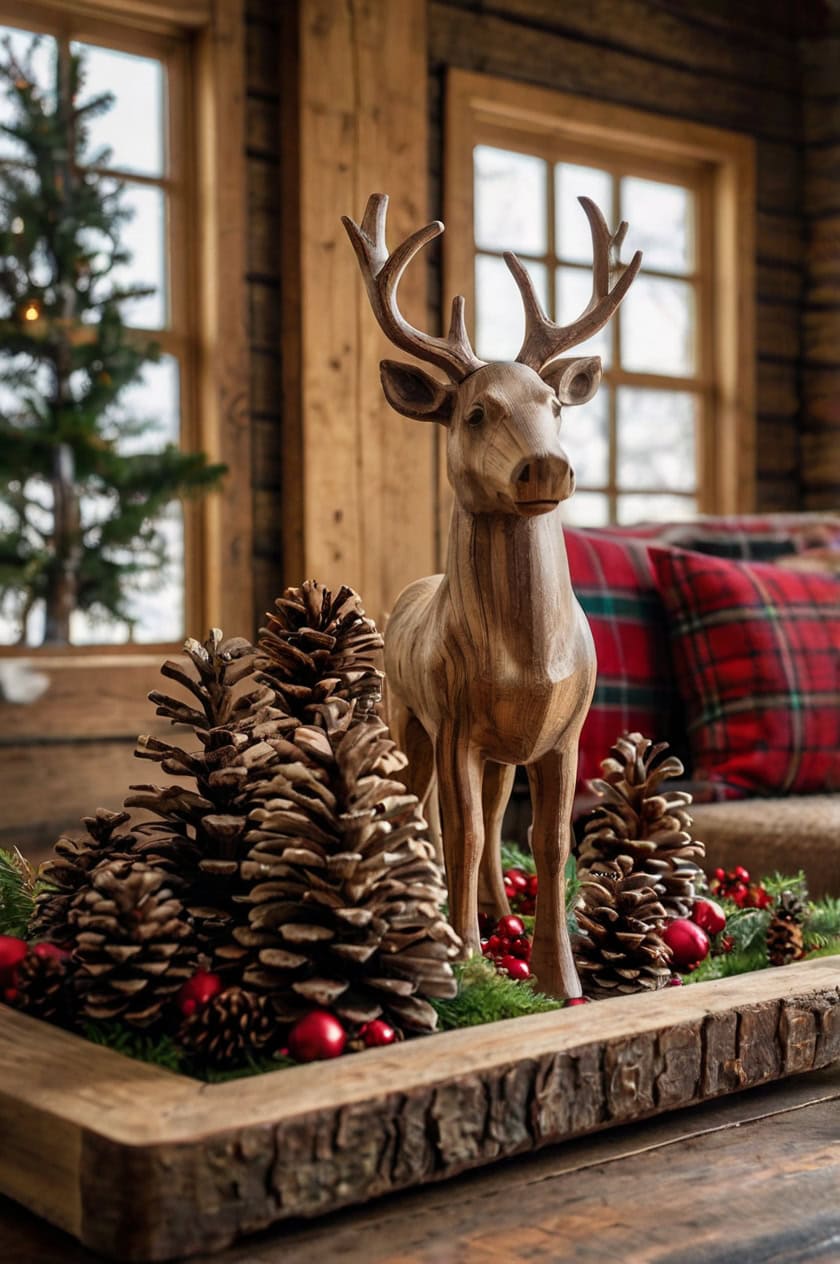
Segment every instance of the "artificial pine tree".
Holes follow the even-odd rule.
[[[630,857],[634,869],[656,875],[662,905],[668,918],[689,917],[696,896],[695,883],[702,872],[698,863],[705,856],[705,845],[692,837],[690,816],[687,809],[692,797],[687,791],[663,789],[663,781],[683,775],[683,764],[673,755],[666,756],[667,743],[654,744],[639,733],[624,733],[601,764],[602,776],[589,784],[603,800],[588,817],[578,851],[578,865],[582,878],[593,869],[610,869],[620,855]]]
[[[36,84],[31,53],[20,63],[7,40],[0,61],[0,85],[12,107],[12,120],[0,126],[20,149],[20,161],[0,164],[0,335],[5,353],[0,382],[16,402],[0,411],[0,611],[17,622],[20,642],[25,642],[30,612],[44,604],[44,644],[68,644],[71,615],[78,610],[104,620],[132,624],[131,594],[141,575],[145,584],[167,564],[167,545],[158,524],[161,511],[175,499],[217,485],[225,467],[209,464],[203,454],[183,452],[171,445],[157,451],[121,452],[121,440],[143,433],[142,419],[117,419],[113,405],[159,351],[149,340],[130,334],[122,320],[121,303],[153,291],[120,284],[113,275],[131,259],[119,239],[129,215],[119,183],[101,170],[109,162],[107,150],[85,157],[87,123],[113,106],[110,93],[83,102],[84,60],[58,40],[53,84]]]

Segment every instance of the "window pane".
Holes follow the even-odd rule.
[[[696,444],[698,399],[690,393],[622,387],[617,390],[617,482],[624,489],[640,488],[692,491],[697,487],[697,461]]]
[[[594,201],[609,222],[612,204],[612,178],[610,174],[601,170],[573,164],[560,163],[555,166],[555,202],[557,255],[564,260],[589,264],[592,260],[592,242],[588,218],[577,199],[581,196],[587,196]]]
[[[692,284],[638,275],[619,309],[622,367],[630,371],[689,376],[696,371],[695,343],[696,337],[695,293]]]
[[[102,115],[89,121],[84,161],[102,163],[101,152],[104,147],[112,150],[107,166],[149,176],[162,176],[164,172],[164,69],[160,61],[94,45],[74,43],[71,48],[84,56],[85,77],[82,103],[107,91],[116,97],[112,108]]]
[[[477,355],[486,360],[513,360],[523,342],[525,323],[521,297],[514,281],[503,260],[497,257],[477,255],[475,264]],[[544,264],[523,260],[528,269],[540,301],[546,305],[547,271]]]
[[[696,498],[665,494],[641,494],[619,495],[617,509],[618,522],[622,524],[630,524],[648,521],[679,521],[693,518],[697,511]]]
[[[133,212],[132,218],[123,225],[121,232],[121,244],[131,255],[131,263],[113,268],[109,280],[120,286],[139,285],[154,287],[154,293],[145,297],[126,301],[122,306],[122,318],[128,326],[152,329],[165,327],[167,322],[166,266],[165,259],[165,197],[163,191],[158,188],[127,183],[121,203]]]
[[[174,356],[164,355],[158,362],[146,364],[138,380],[125,388],[107,415],[106,436],[116,442],[121,454],[129,455],[141,452],[158,451],[168,444],[178,445],[180,431],[179,408],[179,365]]]
[[[608,483],[609,459],[609,389],[603,384],[595,397],[585,405],[563,407],[562,441],[571,461],[579,487],[600,487]]]
[[[638,248],[644,252],[644,267],[680,273],[692,272],[694,268],[694,196],[690,190],[675,185],[628,177],[621,181],[621,217],[630,224],[622,258],[630,259]]]
[[[0,47],[9,39],[12,54],[24,72],[37,87],[42,95],[51,95],[54,89],[56,40],[48,36],[41,36],[33,50],[30,63],[27,59],[35,37],[34,33],[15,27],[0,25]],[[26,151],[21,143],[4,133],[0,133],[0,158],[22,158]],[[17,104],[10,100],[5,89],[0,91],[0,123],[9,125],[17,115]]]
[[[571,267],[561,267],[556,270],[555,279],[556,293],[555,298],[557,319],[560,324],[570,323],[578,318],[586,308],[592,296],[592,271]],[[604,369],[611,365],[611,347],[610,322],[603,329],[593,337],[575,346],[574,351],[575,355],[600,355]]]
[[[564,523],[571,526],[589,527],[604,526],[609,523],[609,503],[607,493],[582,492],[574,494],[569,500],[562,503],[560,509]]]
[[[546,164],[541,158],[481,145],[474,149],[475,240],[478,248],[520,252],[541,255],[547,251],[546,214]]]

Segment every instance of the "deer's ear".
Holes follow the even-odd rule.
[[[572,357],[553,361],[540,373],[543,380],[554,389],[561,403],[568,406],[586,403],[593,398],[600,384],[602,374],[601,357]]]
[[[422,370],[414,366],[384,359],[380,364],[380,377],[384,393],[389,404],[398,412],[407,417],[423,421],[437,421],[447,425],[451,419],[457,390],[454,385],[441,383]]]

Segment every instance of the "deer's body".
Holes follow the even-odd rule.
[[[478,897],[498,915],[508,911],[498,854],[502,819],[517,764],[527,767],[533,808],[532,845],[540,884],[531,965],[541,990],[560,997],[581,995],[566,928],[564,889],[579,734],[590,704],[595,678],[595,655],[590,629],[572,590],[558,505],[574,491],[574,473],[559,440],[561,405],[586,402],[600,381],[600,362],[592,358],[557,359],[557,353],[605,325],[638,270],[640,255],[610,291],[610,275],[626,225],[611,237],[596,207],[582,199],[592,229],[595,261],[592,303],[576,324],[561,329],[544,316],[525,272],[513,256],[506,257],[526,306],[526,338],[516,362],[484,364],[471,351],[463,323],[463,300],[455,299],[449,337],[433,338],[410,327],[396,308],[395,290],[406,263],[443,226],[430,224],[389,255],[384,241],[385,198],[377,194],[370,200],[361,229],[345,219],[379,322],[395,343],[445,369],[452,383],[444,384],[412,366],[383,361],[381,371],[386,398],[403,415],[446,425],[448,475],[455,494],[445,574],[418,580],[399,596],[385,631],[385,660],[390,718],[396,740],[408,754],[411,789],[426,800],[436,779],[452,922],[469,952],[479,950]]]

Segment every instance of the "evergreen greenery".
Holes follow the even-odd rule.
[[[497,972],[494,966],[483,957],[475,956],[463,964],[455,967],[459,988],[457,996],[451,999],[432,1001],[439,1016],[441,1030],[446,1030],[489,1023],[562,1008],[562,1003],[537,992],[530,980],[517,981]]]
[[[35,898],[41,888],[32,867],[16,847],[12,851],[0,849],[0,935],[24,938],[34,908]]]
[[[154,291],[140,286],[120,284],[115,276],[131,260],[119,237],[131,213],[125,205],[124,187],[107,172],[108,150],[85,157],[88,122],[113,107],[110,93],[81,102],[85,75],[82,59],[58,41],[53,84],[37,85],[32,67],[37,38],[21,63],[7,38],[0,59],[0,85],[12,107],[12,120],[0,127],[15,143],[21,158],[0,163],[0,387],[4,388],[0,400],[0,611],[15,619],[24,642],[29,613],[41,602],[45,609],[44,643],[61,644],[70,640],[70,618],[75,609],[101,620],[132,625],[131,595],[158,577],[168,562],[167,542],[159,524],[161,511],[177,498],[215,486],[225,470],[199,453],[184,453],[171,444],[160,451],[121,451],[122,441],[142,437],[149,419],[120,417],[114,408],[125,388],[139,379],[145,365],[158,358],[158,348],[147,338],[130,332],[122,321],[121,304]]]

